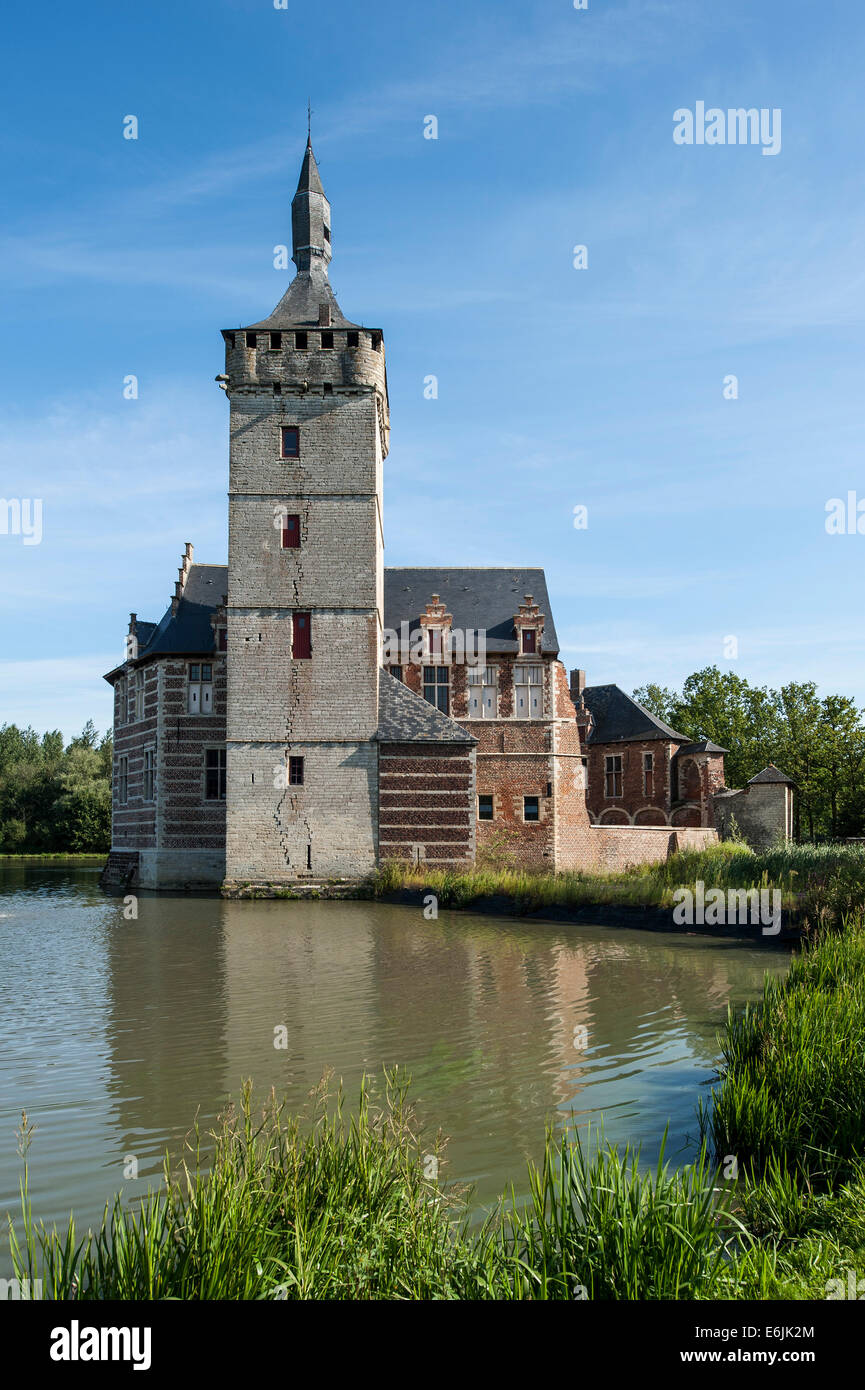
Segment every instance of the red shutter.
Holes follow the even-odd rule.
[[[299,516],[295,515],[284,515],[283,519],[282,540],[282,548],[300,548]]]
[[[311,616],[309,612],[295,612],[293,616],[293,641],[292,654],[295,659],[311,659]]]
[[[536,632],[532,629],[523,629],[523,653],[534,653],[536,650]]]

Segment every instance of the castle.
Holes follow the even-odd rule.
[[[560,870],[665,858],[672,847],[714,841],[725,751],[710,742],[692,743],[613,686],[586,687],[584,674],[562,666],[544,571],[539,568],[384,568],[383,469],[390,439],[383,331],[348,321],[330,287],[331,212],[309,140],[292,206],[293,279],[271,315],[246,327],[224,330],[225,372],[216,378],[230,400],[229,565],[198,564],[187,543],[171,604],[158,624],[130,617],[125,660],[104,677],[114,688],[113,846],[103,881],[151,888],[270,887],[361,879],[390,858],[451,867],[471,863],[482,850],[523,866]],[[769,778],[738,794],[774,828],[790,816],[790,781]]]

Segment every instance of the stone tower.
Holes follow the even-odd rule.
[[[331,214],[309,140],[292,206],[294,278],[271,316],[246,328],[223,331],[226,347],[225,388],[230,400],[229,561],[227,616],[226,882],[290,882],[309,877],[356,877],[371,871],[376,862],[378,757],[376,741],[383,602],[382,468],[388,445],[389,417],[382,332],[349,322],[340,310],[327,276],[331,254]]]

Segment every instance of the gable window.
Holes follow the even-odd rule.
[[[304,785],[304,756],[289,756],[289,785]]]
[[[514,671],[515,693],[515,717],[519,719],[540,718],[543,714],[543,667],[539,665],[518,665]]]
[[[282,426],[280,430],[281,442],[281,457],[292,459],[299,458],[299,427],[295,426]]]
[[[607,755],[605,759],[605,798],[610,799],[622,796],[622,755]]]
[[[119,758],[118,769],[118,804],[122,805],[126,805],[128,801],[128,755],[123,755]]]
[[[494,818],[494,802],[492,794],[480,794],[478,797],[478,820],[492,821]]]
[[[424,698],[445,714],[449,714],[449,668],[445,666],[423,666],[423,688]]]
[[[440,660],[442,655],[442,630],[438,628],[428,628],[427,633],[428,652],[431,660],[436,661]]]
[[[193,715],[204,714],[209,714],[213,712],[213,696],[212,663],[190,663],[188,670],[188,700],[187,705],[188,713]]]
[[[293,659],[311,659],[311,616],[309,612],[294,612],[293,617],[292,655]]]
[[[282,519],[282,548],[300,548],[300,542],[299,515],[284,515]]]
[[[468,716],[472,718],[498,718],[498,667],[469,667],[467,672],[468,692]]]
[[[654,795],[654,755],[651,753],[644,753],[643,758],[643,790],[645,796],[650,797]]]
[[[536,641],[537,635],[535,629],[522,629],[522,647],[521,649],[523,654],[534,654],[537,649]]]
[[[143,788],[143,801],[153,801],[155,797],[155,749],[151,747],[144,751]]]
[[[205,750],[205,799],[209,801],[226,799],[226,750],[222,748],[213,748]]]
[[[523,819],[527,822],[536,822],[540,820],[539,811],[539,796],[525,796],[523,799]]]

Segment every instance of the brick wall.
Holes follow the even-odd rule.
[[[474,855],[475,760],[471,745],[411,744],[382,744],[379,767],[379,854],[381,861],[423,859],[442,867],[459,866],[471,861]]]
[[[604,824],[667,824],[671,801],[671,757],[678,745],[661,739],[605,744],[589,744],[587,750],[589,760],[587,801],[593,821]],[[618,797],[606,796],[605,768],[607,756],[617,756],[622,758],[622,795]],[[645,792],[643,761],[645,754],[653,755],[653,774],[651,795]]]

